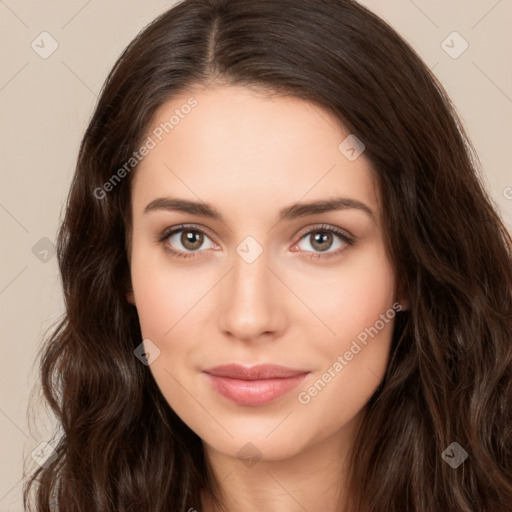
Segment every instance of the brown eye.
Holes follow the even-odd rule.
[[[183,230],[180,238],[180,242],[185,249],[192,251],[198,250],[203,243],[204,237],[203,233],[191,230]]]
[[[333,242],[333,236],[331,233],[323,232],[316,232],[310,235],[312,241],[310,245],[319,251],[325,251],[330,248]]]
[[[308,253],[308,257],[317,259],[322,258],[327,258],[332,256],[336,256],[355,243],[355,240],[347,234],[336,228],[327,225],[318,227],[305,233],[296,245],[300,251]]]
[[[204,249],[214,248],[214,244],[208,235],[200,229],[195,227],[178,226],[166,231],[160,236],[158,241],[163,244],[166,251],[176,256],[185,258],[190,257],[195,257],[195,253],[201,254]],[[210,243],[209,247],[207,242]]]

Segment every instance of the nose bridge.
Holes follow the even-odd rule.
[[[270,264],[265,250],[256,251],[257,247],[249,240],[247,244],[241,243],[237,248],[237,252],[233,256],[233,267],[223,285],[220,312],[220,328],[225,332],[229,332],[237,338],[248,340],[255,339],[261,334],[275,331],[279,328],[278,319],[283,317],[279,304],[274,274],[266,266]]]

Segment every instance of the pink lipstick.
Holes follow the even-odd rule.
[[[264,364],[248,367],[236,364],[228,364],[210,368],[203,370],[207,375],[211,385],[216,391],[225,397],[239,404],[254,406],[266,404],[289,392],[300,384],[309,372],[305,370],[297,370],[274,364]]]

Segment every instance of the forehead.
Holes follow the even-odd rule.
[[[363,153],[355,161],[347,157],[345,140],[352,135],[329,112],[315,104],[295,97],[262,94],[240,86],[212,88],[180,95],[162,105],[156,114],[146,136],[152,139],[152,147],[136,169],[132,195],[135,214],[142,211],[145,205],[154,198],[169,195],[227,205],[240,213],[244,209],[259,212],[295,201],[340,196],[346,196],[372,205],[377,210],[377,191],[373,169]]]

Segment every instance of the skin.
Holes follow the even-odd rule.
[[[394,320],[390,320],[307,405],[299,402],[298,394],[310,388],[350,347],[353,340],[397,302],[394,270],[385,249],[378,189],[372,167],[364,154],[350,162],[337,147],[350,133],[326,111],[312,103],[296,98],[263,94],[249,88],[219,85],[193,92],[198,104],[143,160],[136,171],[132,188],[132,227],[129,254],[133,292],[127,298],[137,309],[143,336],[159,348],[161,354],[148,366],[166,400],[179,416],[202,439],[206,455],[222,490],[224,505],[233,512],[325,510],[334,512],[338,493],[346,497],[344,463],[368,401],[383,379],[389,355]],[[202,369],[231,362],[251,366],[258,363],[274,363],[311,372],[298,388],[268,404],[257,406],[238,405],[215,392]],[[296,203],[340,197],[361,201],[374,213],[373,217],[355,207],[278,221],[278,210]],[[169,196],[210,203],[224,216],[224,222],[189,213],[162,209],[144,213],[145,206],[156,198]],[[181,232],[160,243],[156,239],[167,228],[184,223],[192,224],[208,233],[201,241],[184,245]],[[343,229],[357,240],[350,246],[336,236],[319,246],[314,237],[322,224]],[[247,263],[236,251],[237,246],[250,234],[264,251],[253,263]],[[191,94],[173,98],[161,107],[148,134],[190,98]],[[250,467],[237,454],[243,447],[261,458]],[[195,509],[213,511],[210,499],[204,492]],[[164,250],[166,245],[195,257],[188,259],[175,257]],[[340,253],[330,258],[324,256],[341,249]]]

